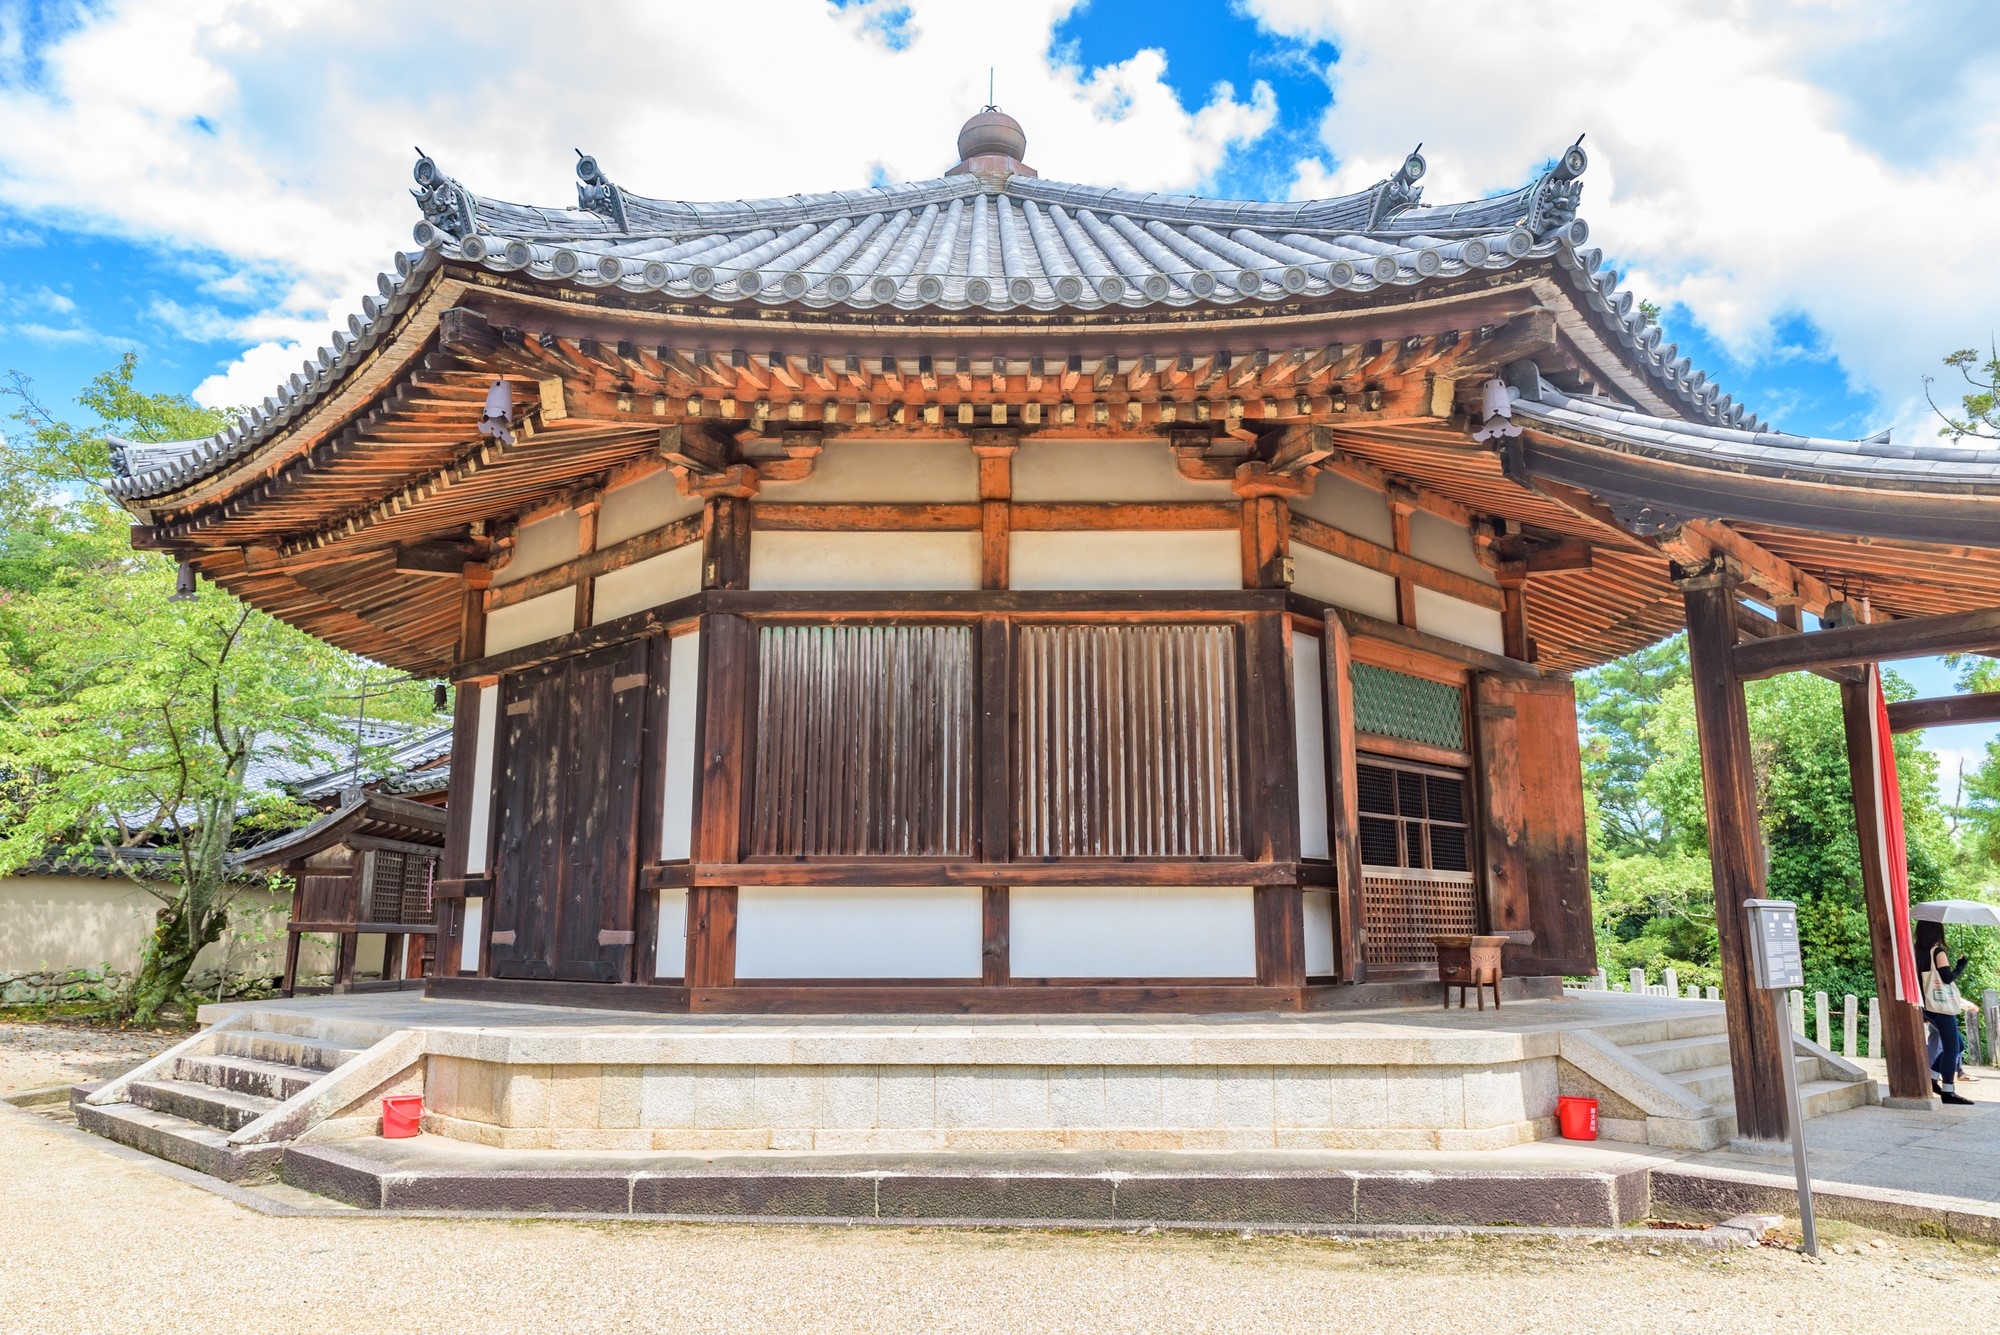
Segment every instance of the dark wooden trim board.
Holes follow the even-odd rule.
[[[646,889],[717,886],[989,886],[1022,885],[1073,886],[1238,886],[1332,884],[1333,872],[1327,863],[1223,861],[1177,862],[1076,859],[1040,862],[960,862],[910,858],[655,864],[641,870],[641,887]]]

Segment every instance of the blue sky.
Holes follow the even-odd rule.
[[[1732,393],[1783,429],[1811,434],[1926,433],[1921,380],[1946,350],[1987,339],[2000,306],[2000,184],[1989,166],[2000,143],[2000,25],[1970,0],[1603,4],[1555,0],[1503,17],[1443,0],[1231,0],[1012,0],[1004,12],[951,0],[738,0],[733,5],[607,3],[572,9],[498,0],[481,9],[379,0],[302,0],[277,8],[224,0],[99,0],[88,6],[0,0],[0,124],[31,129],[0,137],[0,370],[20,370],[57,407],[127,348],[140,354],[140,384],[225,404],[260,398],[353,311],[416,217],[404,191],[418,142],[475,189],[529,202],[566,203],[572,147],[593,151],[630,190],[707,199],[933,175],[995,67],[999,101],[1028,127],[1030,163],[1058,178],[1269,199],[1353,188],[1378,178],[1422,140],[1432,201],[1476,197],[1523,182],[1581,132],[1593,156],[1582,207],[1611,263],[1664,308],[1669,335]],[[549,49],[588,52],[593,94],[577,96],[576,63],[536,57]],[[1927,694],[1950,684],[1935,665],[1907,671]]]

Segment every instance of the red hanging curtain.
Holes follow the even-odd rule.
[[[1886,864],[1883,882],[1888,900],[1887,911],[1896,963],[1896,1001],[1914,1002],[1919,996],[1911,928],[1907,848],[1896,758],[1879,667],[1869,665],[1869,684],[1874,697],[1875,773],[1878,790],[1879,843]]]

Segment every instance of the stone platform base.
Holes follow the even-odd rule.
[[[1482,1171],[1457,1167],[1415,1172],[1327,1155],[1058,1154],[864,1156],[599,1154],[494,1150],[439,1138],[291,1146],[280,1171],[291,1185],[367,1209],[586,1213],[695,1219],[1070,1224],[1131,1227],[1149,1224],[1236,1224],[1290,1227],[1510,1224],[1549,1227],[1619,1227],[1648,1212],[1648,1165],[1607,1155],[1602,1168],[1561,1171]]]
[[[425,1098],[424,1130],[434,1136],[502,1150],[596,1152],[1048,1153],[1053,1152],[1475,1151],[1501,1149],[1552,1137],[1555,1100],[1573,1078],[1578,1034],[1599,1034],[1604,1044],[1720,1027],[1720,1008],[1712,1003],[1568,997],[1513,1003],[1498,1011],[1403,1007],[1324,1014],[1185,1016],[658,1016],[388,994],[245,1003],[203,1009],[204,1021],[226,1020],[273,1044],[292,1038],[408,1053]],[[326,1121],[290,1134],[308,1142],[374,1134],[374,1107],[364,1099],[333,1113],[330,1093]],[[370,1081],[355,1080],[352,1096],[368,1095]]]

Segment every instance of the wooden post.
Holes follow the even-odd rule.
[[[754,735],[756,628],[748,619],[731,614],[703,617],[700,650],[701,693],[697,709],[696,732],[699,742],[692,851],[696,862],[733,864],[741,861],[744,809],[749,793],[748,775]],[[735,982],[735,948],[738,892],[735,887],[698,886],[690,889],[685,980],[688,988],[732,987]],[[730,502],[747,510],[747,502]]]
[[[1296,737],[1290,668],[1289,627],[1283,613],[1261,613],[1245,620],[1242,706],[1245,719],[1244,774],[1245,856],[1252,861],[1297,863],[1299,846]],[[1305,976],[1302,890],[1294,884],[1257,887],[1253,893],[1258,983],[1265,986],[1304,987]]]
[[[1391,488],[1387,495],[1391,518],[1393,547],[1399,554],[1409,555],[1411,551],[1410,518],[1416,507],[1415,496],[1400,488]],[[1414,630],[1417,626],[1414,582],[1398,574],[1394,580],[1398,624]]]
[[[1843,682],[1840,687],[1852,796],[1859,846],[1864,904],[1870,931],[1871,959],[1880,1011],[1871,1003],[1869,1047],[1872,1055],[1879,1049],[1886,1058],[1892,1098],[1929,1100],[1931,1094],[1925,1028],[1920,1009],[1913,1001],[1897,1001],[1896,935],[1891,924],[1883,836],[1883,813],[1877,779],[1875,720],[1872,673],[1862,682]]]
[[[973,432],[972,449],[978,460],[978,481],[981,506],[981,549],[982,589],[1006,589],[1009,584],[1011,523],[1011,462],[1018,446],[1018,432],[1008,429],[986,429]]]
[[[1336,938],[1336,967],[1341,980],[1355,984],[1366,980],[1365,929],[1361,852],[1359,838],[1358,785],[1350,642],[1346,626],[1331,608],[1325,615],[1323,645],[1324,707],[1328,769],[1329,843],[1337,881],[1333,897]]]
[[[978,782],[977,838],[980,861],[992,863],[1011,862],[1014,809],[1014,790],[1012,769],[1013,683],[1011,624],[1002,616],[983,616],[978,629],[980,723],[976,750]],[[993,987],[1011,979],[1010,926],[1010,887],[990,886],[982,894],[982,983]],[[982,458],[982,477],[988,461]]]
[[[1781,1062],[1790,1058],[1785,1027],[1773,993],[1753,987],[1743,902],[1764,896],[1765,868],[1746,706],[1742,685],[1731,668],[1731,652],[1737,637],[1735,573],[1723,565],[1680,578],[1687,620],[1690,663],[1703,781],[1738,1134],[1747,1140],[1786,1141],[1791,1127]]]
[[[596,548],[598,516],[602,506],[602,494],[594,490],[584,493],[575,507],[579,520],[579,535],[577,557],[588,557]],[[575,582],[576,600],[573,627],[579,630],[589,627],[593,622],[594,578],[586,574]]]
[[[1272,473],[1267,462],[1251,461],[1236,467],[1232,487],[1240,497],[1240,527],[1242,547],[1242,582],[1244,588],[1282,588],[1290,584],[1290,512],[1286,497],[1303,493],[1308,482],[1300,476]]]
[[[1526,587],[1528,576],[1525,561],[1502,563],[1495,572],[1497,581],[1502,591],[1502,626],[1503,652],[1507,657],[1526,662],[1534,661],[1535,655],[1527,627]]]
[[[745,496],[714,496],[706,502],[703,530],[704,554],[703,588],[737,590],[748,589],[751,542],[751,504]]]

